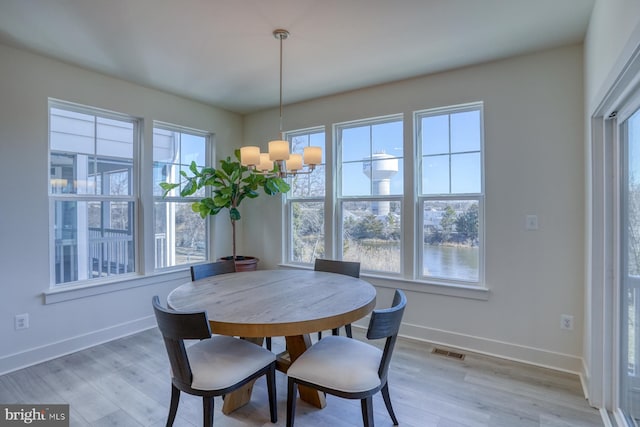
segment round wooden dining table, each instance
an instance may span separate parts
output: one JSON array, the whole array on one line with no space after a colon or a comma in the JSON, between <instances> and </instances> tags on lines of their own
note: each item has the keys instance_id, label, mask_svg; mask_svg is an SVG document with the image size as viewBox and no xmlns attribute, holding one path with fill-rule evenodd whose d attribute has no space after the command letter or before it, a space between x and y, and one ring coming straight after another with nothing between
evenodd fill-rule
<instances>
[{"instance_id":1,"label":"round wooden dining table","mask_svg":"<svg viewBox=\"0 0 640 427\"><path fill-rule=\"evenodd\" d=\"M374 287L364 280L339 274L305 270L282 269L232 273L214 276L183 284L172 291L167 298L168 307L178 311L206 311L213 333L254 339L260 344L263 337L285 336L287 351L278 355L278 369L284 372L311 344L310 332L333 329L360 320L374 309L376 301L376 292ZM251 386L225 397L223 412L227 414L246 403L251 397ZM319 408L326 406L324 394L301 386L299 390L301 399Z\"/></svg>"}]
</instances>

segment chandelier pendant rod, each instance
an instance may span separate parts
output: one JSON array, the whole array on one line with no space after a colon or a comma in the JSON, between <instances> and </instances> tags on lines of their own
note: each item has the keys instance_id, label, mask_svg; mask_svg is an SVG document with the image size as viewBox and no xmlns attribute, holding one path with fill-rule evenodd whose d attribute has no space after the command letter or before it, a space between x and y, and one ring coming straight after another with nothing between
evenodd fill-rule
<instances>
[{"instance_id":1,"label":"chandelier pendant rod","mask_svg":"<svg viewBox=\"0 0 640 427\"><path fill-rule=\"evenodd\" d=\"M275 38L279 39L280 43L279 82L279 124L280 138L284 140L283 129L283 40L287 39L289 35L289 31L282 29L276 29L273 33Z\"/></svg>"},{"instance_id":2,"label":"chandelier pendant rod","mask_svg":"<svg viewBox=\"0 0 640 427\"><path fill-rule=\"evenodd\" d=\"M280 78L280 83L279 81L280 87L279 96L280 112L279 110L280 118L279 129L282 139L283 137L283 40L284 39L280 38L280 72L279 70Z\"/></svg>"}]
</instances>

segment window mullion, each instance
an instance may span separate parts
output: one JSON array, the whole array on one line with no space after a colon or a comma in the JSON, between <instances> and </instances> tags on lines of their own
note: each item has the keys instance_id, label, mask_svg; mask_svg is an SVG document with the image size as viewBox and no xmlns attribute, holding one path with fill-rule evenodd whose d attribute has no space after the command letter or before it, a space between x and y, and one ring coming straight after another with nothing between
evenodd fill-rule
<instances>
[{"instance_id":1,"label":"window mullion","mask_svg":"<svg viewBox=\"0 0 640 427\"><path fill-rule=\"evenodd\" d=\"M452 193L452 154L451 133L451 114L447 115L448 121L448 169L449 175L448 179L449 183L449 193Z\"/></svg>"}]
</instances>

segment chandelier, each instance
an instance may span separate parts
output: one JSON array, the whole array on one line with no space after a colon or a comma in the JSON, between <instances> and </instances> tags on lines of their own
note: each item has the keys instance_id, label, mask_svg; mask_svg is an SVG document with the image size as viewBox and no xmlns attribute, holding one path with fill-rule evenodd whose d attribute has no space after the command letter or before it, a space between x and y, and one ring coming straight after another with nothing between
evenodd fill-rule
<instances>
[{"instance_id":1,"label":"chandelier","mask_svg":"<svg viewBox=\"0 0 640 427\"><path fill-rule=\"evenodd\" d=\"M283 41L289 37L289 31L282 29L277 29L273 31L274 37L280 41L280 91L279 114L280 122L279 126L280 136L280 140L273 140L268 143L268 153L261 153L259 146L245 146L240 148L241 160L241 164L249 168L251 171L268 176L277 176L282 178L302 174L310 174L322 161L322 151L320 147L314 146L305 147L302 154L290 153L289 148L289 142L284 140L283 125Z\"/></svg>"}]
</instances>

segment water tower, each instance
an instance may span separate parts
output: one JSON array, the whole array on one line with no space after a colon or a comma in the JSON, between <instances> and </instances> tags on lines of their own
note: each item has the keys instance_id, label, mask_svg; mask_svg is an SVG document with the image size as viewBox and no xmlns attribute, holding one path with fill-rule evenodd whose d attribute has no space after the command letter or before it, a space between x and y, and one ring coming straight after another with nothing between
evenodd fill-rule
<instances>
[{"instance_id":1,"label":"water tower","mask_svg":"<svg viewBox=\"0 0 640 427\"><path fill-rule=\"evenodd\" d=\"M383 153L375 153L363 165L363 173L372 180L373 188L372 187L373 195L390 195L390 184L391 178L399 171L398 163L398 159L390 155ZM390 201L380 201L372 203L372 211L374 215L381 216L385 216L389 214L390 208Z\"/></svg>"}]
</instances>

